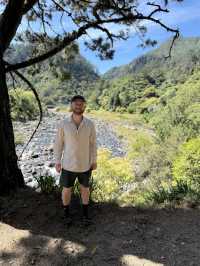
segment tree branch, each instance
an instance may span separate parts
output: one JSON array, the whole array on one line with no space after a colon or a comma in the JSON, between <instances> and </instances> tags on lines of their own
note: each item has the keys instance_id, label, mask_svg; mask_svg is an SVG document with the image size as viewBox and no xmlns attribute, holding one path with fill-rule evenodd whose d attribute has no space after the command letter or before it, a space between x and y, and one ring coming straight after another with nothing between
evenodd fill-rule
<instances>
[{"instance_id":1,"label":"tree branch","mask_svg":"<svg viewBox=\"0 0 200 266\"><path fill-rule=\"evenodd\" d=\"M149 15L150 17L156 13L159 12L164 12L168 13L169 11L170 10L161 8L161 6L157 4L149 2L146 4L151 6L158 7L152 11Z\"/></svg>"},{"instance_id":2,"label":"tree branch","mask_svg":"<svg viewBox=\"0 0 200 266\"><path fill-rule=\"evenodd\" d=\"M86 30L97 27L105 23L112 23L127 22L131 21L135 22L137 20L145 20L152 21L157 24L158 24L162 27L168 31L175 33L175 40L179 35L179 30L171 28L166 25L159 20L152 17L151 18L151 13L149 16L145 16L141 14L139 14L135 15L130 13L129 15L124 16L116 18L107 19L103 19L92 21L89 23L80 27L77 31L74 31L66 36L60 44L48 52L23 62L12 65L10 65L6 68L6 72L7 72L27 67L45 60L61 51L63 49L68 45L83 35L86 34Z\"/></svg>"},{"instance_id":3,"label":"tree branch","mask_svg":"<svg viewBox=\"0 0 200 266\"><path fill-rule=\"evenodd\" d=\"M180 34L178 29L173 29L167 26L158 19L152 18L151 16L147 16L147 19L154 22L158 24L162 27L168 31L174 32L175 34L173 38L172 43L171 43L168 56L165 56L165 60L166 59L171 57L171 53L173 45L175 41L179 36Z\"/></svg>"},{"instance_id":4,"label":"tree branch","mask_svg":"<svg viewBox=\"0 0 200 266\"><path fill-rule=\"evenodd\" d=\"M23 10L23 14L25 14L39 1L37 0L28 0L24 6Z\"/></svg>"}]
</instances>

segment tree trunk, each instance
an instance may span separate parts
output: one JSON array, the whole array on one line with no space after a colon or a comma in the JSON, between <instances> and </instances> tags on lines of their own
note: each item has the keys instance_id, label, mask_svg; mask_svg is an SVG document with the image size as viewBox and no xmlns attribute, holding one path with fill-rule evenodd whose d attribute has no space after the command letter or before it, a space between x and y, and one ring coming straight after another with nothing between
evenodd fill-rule
<instances>
[{"instance_id":1,"label":"tree trunk","mask_svg":"<svg viewBox=\"0 0 200 266\"><path fill-rule=\"evenodd\" d=\"M14 189L16 189L25 185L23 176L21 170L18 168L16 151L15 150L14 135L12 121L11 119L10 108L8 90L6 80L5 68L2 56L0 56L0 196L7 193Z\"/></svg>"}]
</instances>

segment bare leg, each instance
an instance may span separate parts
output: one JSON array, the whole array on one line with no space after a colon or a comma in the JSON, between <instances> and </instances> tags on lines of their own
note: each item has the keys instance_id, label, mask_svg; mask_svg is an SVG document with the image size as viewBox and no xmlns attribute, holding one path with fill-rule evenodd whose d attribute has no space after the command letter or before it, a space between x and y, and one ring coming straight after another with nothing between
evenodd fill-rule
<instances>
[{"instance_id":1,"label":"bare leg","mask_svg":"<svg viewBox=\"0 0 200 266\"><path fill-rule=\"evenodd\" d=\"M88 204L89 202L89 196L90 190L89 192L89 187L85 187L82 185L80 185L80 187L82 202L84 204Z\"/></svg>"},{"instance_id":2,"label":"bare leg","mask_svg":"<svg viewBox=\"0 0 200 266\"><path fill-rule=\"evenodd\" d=\"M63 187L62 194L62 202L64 206L69 205L71 200L72 188L69 188Z\"/></svg>"},{"instance_id":3,"label":"bare leg","mask_svg":"<svg viewBox=\"0 0 200 266\"><path fill-rule=\"evenodd\" d=\"M85 222L87 223L89 218L88 216L88 212L89 198L89 194L90 192L89 187L85 187L82 185L80 185L81 194L82 202L82 207L84 223ZM87 221L84 220L87 219Z\"/></svg>"},{"instance_id":4,"label":"bare leg","mask_svg":"<svg viewBox=\"0 0 200 266\"><path fill-rule=\"evenodd\" d=\"M70 218L69 207L71 199L71 195L72 191L71 193L72 188L69 188L63 187L62 194L62 201L64 210L64 214L67 224L70 225L72 221L71 216Z\"/></svg>"}]
</instances>

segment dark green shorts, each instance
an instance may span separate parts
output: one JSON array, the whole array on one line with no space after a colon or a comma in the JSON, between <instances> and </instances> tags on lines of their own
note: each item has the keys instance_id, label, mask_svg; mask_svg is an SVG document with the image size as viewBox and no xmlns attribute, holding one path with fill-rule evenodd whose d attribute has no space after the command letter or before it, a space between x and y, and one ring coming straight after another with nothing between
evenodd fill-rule
<instances>
[{"instance_id":1,"label":"dark green shorts","mask_svg":"<svg viewBox=\"0 0 200 266\"><path fill-rule=\"evenodd\" d=\"M84 172L74 172L67 170L66 170L62 168L59 182L61 186L69 188L74 186L74 184L77 176L78 178L79 183L85 187L89 187L90 185L90 179L92 171L91 169L88 170Z\"/></svg>"}]
</instances>

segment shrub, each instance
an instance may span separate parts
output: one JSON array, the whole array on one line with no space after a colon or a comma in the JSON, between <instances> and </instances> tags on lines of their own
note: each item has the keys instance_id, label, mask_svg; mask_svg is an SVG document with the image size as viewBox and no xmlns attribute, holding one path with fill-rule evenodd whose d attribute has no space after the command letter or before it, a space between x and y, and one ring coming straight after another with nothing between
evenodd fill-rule
<instances>
[{"instance_id":1,"label":"shrub","mask_svg":"<svg viewBox=\"0 0 200 266\"><path fill-rule=\"evenodd\" d=\"M131 102L127 108L128 113L132 113L131 114L136 112L136 106L135 102Z\"/></svg>"},{"instance_id":2,"label":"shrub","mask_svg":"<svg viewBox=\"0 0 200 266\"><path fill-rule=\"evenodd\" d=\"M139 112L143 114L147 112L147 113L154 112L152 111L156 110L156 106L158 105L159 101L159 99L155 97L150 97L152 98L147 98L143 99L137 108Z\"/></svg>"},{"instance_id":3,"label":"shrub","mask_svg":"<svg viewBox=\"0 0 200 266\"><path fill-rule=\"evenodd\" d=\"M121 113L125 113L127 111L125 107L118 107L120 106L116 107L115 111Z\"/></svg>"},{"instance_id":4,"label":"shrub","mask_svg":"<svg viewBox=\"0 0 200 266\"><path fill-rule=\"evenodd\" d=\"M146 201L159 204L167 202L178 201L179 201L183 200L185 196L189 193L191 193L191 190L189 186L183 182L182 181L178 181L177 183L173 185L171 184L162 184L158 187L152 190L148 191L148 192L146 195Z\"/></svg>"},{"instance_id":5,"label":"shrub","mask_svg":"<svg viewBox=\"0 0 200 266\"><path fill-rule=\"evenodd\" d=\"M36 180L38 183L38 188L40 188L42 193L49 194L53 192L56 191L57 187L55 178L51 176L41 176L39 177L33 176Z\"/></svg>"},{"instance_id":6,"label":"shrub","mask_svg":"<svg viewBox=\"0 0 200 266\"><path fill-rule=\"evenodd\" d=\"M150 123L154 126L159 136L163 141L175 133L182 141L189 139L194 138L198 136L200 132L200 123L199 118L200 114L199 97L200 99L199 87L199 83L195 83L190 80L179 86L179 88L176 92L174 96L166 100L165 105L157 110L150 119ZM175 87L170 88L170 90L176 89L176 85Z\"/></svg>"},{"instance_id":7,"label":"shrub","mask_svg":"<svg viewBox=\"0 0 200 266\"><path fill-rule=\"evenodd\" d=\"M165 181L161 180L160 184L151 189L146 189L149 191L146 195L146 201L156 203L158 204L175 201L180 203L186 200L190 202L190 203L195 202L199 202L200 198L200 138L191 139L191 140L181 145L180 150L177 156L172 164L172 180Z\"/></svg>"},{"instance_id":8,"label":"shrub","mask_svg":"<svg viewBox=\"0 0 200 266\"><path fill-rule=\"evenodd\" d=\"M153 87L149 87L145 89L143 93L143 97L148 98L154 97L158 97L158 93L155 87L151 86Z\"/></svg>"},{"instance_id":9,"label":"shrub","mask_svg":"<svg viewBox=\"0 0 200 266\"><path fill-rule=\"evenodd\" d=\"M9 92L10 99L11 105L11 113L13 120L16 120L23 121L36 119L36 117L39 113L39 109L38 108L37 103L33 94L31 91L28 91L18 88L16 90L12 89Z\"/></svg>"},{"instance_id":10,"label":"shrub","mask_svg":"<svg viewBox=\"0 0 200 266\"><path fill-rule=\"evenodd\" d=\"M193 104L192 104L186 108L185 113L186 118L185 127L188 132L188 135L198 136L200 133L200 103L195 103Z\"/></svg>"},{"instance_id":11,"label":"shrub","mask_svg":"<svg viewBox=\"0 0 200 266\"><path fill-rule=\"evenodd\" d=\"M173 165L173 170L172 168L174 183L176 183L180 181L189 186L194 190L200 192L200 137L192 139L185 143L180 147L180 151L176 159L174 160Z\"/></svg>"},{"instance_id":12,"label":"shrub","mask_svg":"<svg viewBox=\"0 0 200 266\"><path fill-rule=\"evenodd\" d=\"M130 161L126 158L118 157L111 157L111 152L107 149L100 148L102 149L98 149L98 165L97 169L93 173L93 188L92 199L96 201L110 201L117 200L123 190L124 185L133 181L134 179L132 168Z\"/></svg>"}]
</instances>

